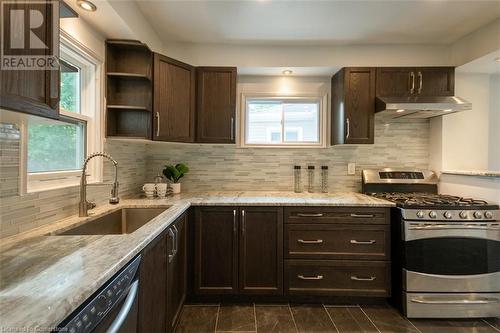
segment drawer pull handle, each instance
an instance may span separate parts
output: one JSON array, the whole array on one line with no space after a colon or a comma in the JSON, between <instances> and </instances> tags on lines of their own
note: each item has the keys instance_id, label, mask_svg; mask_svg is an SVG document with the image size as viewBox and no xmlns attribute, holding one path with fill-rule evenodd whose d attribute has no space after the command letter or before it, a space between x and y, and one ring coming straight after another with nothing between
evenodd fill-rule
<instances>
[{"instance_id":1,"label":"drawer pull handle","mask_svg":"<svg viewBox=\"0 0 500 333\"><path fill-rule=\"evenodd\" d=\"M298 243L307 244L319 244L323 243L323 240L322 239L312 240L308 240L298 239L297 241Z\"/></svg>"},{"instance_id":2,"label":"drawer pull handle","mask_svg":"<svg viewBox=\"0 0 500 333\"><path fill-rule=\"evenodd\" d=\"M302 217L323 217L323 213L298 213L297 216Z\"/></svg>"},{"instance_id":3,"label":"drawer pull handle","mask_svg":"<svg viewBox=\"0 0 500 333\"><path fill-rule=\"evenodd\" d=\"M350 242L351 244L362 245L368 245L375 244L376 242L376 240L362 241L355 240L351 239Z\"/></svg>"},{"instance_id":4,"label":"drawer pull handle","mask_svg":"<svg viewBox=\"0 0 500 333\"><path fill-rule=\"evenodd\" d=\"M302 280L321 280L323 279L323 275L310 276L298 275L297 277Z\"/></svg>"},{"instance_id":5,"label":"drawer pull handle","mask_svg":"<svg viewBox=\"0 0 500 333\"><path fill-rule=\"evenodd\" d=\"M376 216L373 214L361 214L351 213L350 216L354 218L373 218Z\"/></svg>"},{"instance_id":6,"label":"drawer pull handle","mask_svg":"<svg viewBox=\"0 0 500 333\"><path fill-rule=\"evenodd\" d=\"M351 276L351 280L358 281L372 281L376 280L376 277L373 276L369 277L363 277Z\"/></svg>"}]
</instances>

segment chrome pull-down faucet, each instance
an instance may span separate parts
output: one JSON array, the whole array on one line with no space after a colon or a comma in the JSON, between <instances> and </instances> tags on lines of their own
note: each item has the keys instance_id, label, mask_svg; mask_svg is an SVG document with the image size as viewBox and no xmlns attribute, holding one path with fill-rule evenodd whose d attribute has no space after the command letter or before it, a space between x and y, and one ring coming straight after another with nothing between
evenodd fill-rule
<instances>
[{"instance_id":1,"label":"chrome pull-down faucet","mask_svg":"<svg viewBox=\"0 0 500 333\"><path fill-rule=\"evenodd\" d=\"M86 196L87 181L86 177L87 177L86 171L88 163L92 158L100 156L109 159L113 163L114 169L114 180L112 184L111 195L109 202L111 204L115 204L119 203L118 191L119 185L117 177L118 177L118 171L117 167L118 163L108 154L103 152L98 152L92 154L87 157L83 165L80 184L80 192L79 213L79 217L87 217L89 209L95 208L95 203L87 201Z\"/></svg>"}]
</instances>

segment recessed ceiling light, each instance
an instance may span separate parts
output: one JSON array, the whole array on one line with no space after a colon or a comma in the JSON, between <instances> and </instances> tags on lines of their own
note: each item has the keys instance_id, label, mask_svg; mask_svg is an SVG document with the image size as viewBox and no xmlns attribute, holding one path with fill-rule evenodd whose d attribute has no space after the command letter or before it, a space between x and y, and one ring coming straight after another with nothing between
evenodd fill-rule
<instances>
[{"instance_id":1,"label":"recessed ceiling light","mask_svg":"<svg viewBox=\"0 0 500 333\"><path fill-rule=\"evenodd\" d=\"M494 59L496 62L500 62L500 57L498 57Z\"/></svg>"},{"instance_id":2,"label":"recessed ceiling light","mask_svg":"<svg viewBox=\"0 0 500 333\"><path fill-rule=\"evenodd\" d=\"M290 75L294 72L291 70L284 70L282 73L285 75Z\"/></svg>"},{"instance_id":3,"label":"recessed ceiling light","mask_svg":"<svg viewBox=\"0 0 500 333\"><path fill-rule=\"evenodd\" d=\"M97 10L97 7L91 2L87 0L77 0L77 5L81 8L87 11L93 12Z\"/></svg>"},{"instance_id":4,"label":"recessed ceiling light","mask_svg":"<svg viewBox=\"0 0 500 333\"><path fill-rule=\"evenodd\" d=\"M406 111L403 109L399 109L395 111L398 113L400 113Z\"/></svg>"}]
</instances>

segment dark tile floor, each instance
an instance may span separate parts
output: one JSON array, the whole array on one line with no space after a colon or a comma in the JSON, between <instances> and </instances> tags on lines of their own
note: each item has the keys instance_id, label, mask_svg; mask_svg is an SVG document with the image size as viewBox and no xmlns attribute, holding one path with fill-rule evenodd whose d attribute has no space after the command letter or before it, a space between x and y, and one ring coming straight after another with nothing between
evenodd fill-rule
<instances>
[{"instance_id":1,"label":"dark tile floor","mask_svg":"<svg viewBox=\"0 0 500 333\"><path fill-rule=\"evenodd\" d=\"M398 311L388 306L343 306L279 304L275 305L247 304L216 304L212 305L185 305L176 331L177 333L232 332L325 332L350 333L495 333L500 332L500 318L460 320L435 320L413 319L409 320L401 316Z\"/></svg>"}]
</instances>

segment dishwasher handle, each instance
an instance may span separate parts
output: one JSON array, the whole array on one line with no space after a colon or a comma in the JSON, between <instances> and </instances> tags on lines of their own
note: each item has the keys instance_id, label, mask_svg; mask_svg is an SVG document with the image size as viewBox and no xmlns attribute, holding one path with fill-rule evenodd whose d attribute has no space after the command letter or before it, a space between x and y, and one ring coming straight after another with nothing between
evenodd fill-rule
<instances>
[{"instance_id":1,"label":"dishwasher handle","mask_svg":"<svg viewBox=\"0 0 500 333\"><path fill-rule=\"evenodd\" d=\"M133 282L129 289L128 294L123 305L118 314L113 322L107 330L106 333L115 333L119 332L119 331L126 319L131 310L137 295L139 284L139 280L135 280L137 281Z\"/></svg>"}]
</instances>

